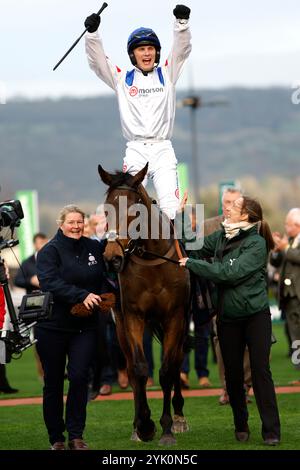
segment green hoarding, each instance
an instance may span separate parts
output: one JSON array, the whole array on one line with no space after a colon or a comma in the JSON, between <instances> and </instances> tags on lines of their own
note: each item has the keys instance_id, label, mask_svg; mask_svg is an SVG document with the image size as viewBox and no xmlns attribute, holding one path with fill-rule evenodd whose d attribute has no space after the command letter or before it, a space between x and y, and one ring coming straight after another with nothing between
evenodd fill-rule
<instances>
[{"instance_id":1,"label":"green hoarding","mask_svg":"<svg viewBox=\"0 0 300 470\"><path fill-rule=\"evenodd\" d=\"M16 192L16 199L20 200L23 210L24 214L24 218L22 219L20 227L18 229L18 235L20 250L20 257L21 261L22 261L32 255L34 251L33 243L32 241L34 234L38 232L39 230L38 203L38 198L37 191L33 190L21 190Z\"/></svg>"},{"instance_id":2,"label":"green hoarding","mask_svg":"<svg viewBox=\"0 0 300 470\"><path fill-rule=\"evenodd\" d=\"M177 166L178 177L179 195L179 197L180 201L183 197L185 190L189 189L189 182L188 169L188 165L185 163L179 163Z\"/></svg>"}]
</instances>

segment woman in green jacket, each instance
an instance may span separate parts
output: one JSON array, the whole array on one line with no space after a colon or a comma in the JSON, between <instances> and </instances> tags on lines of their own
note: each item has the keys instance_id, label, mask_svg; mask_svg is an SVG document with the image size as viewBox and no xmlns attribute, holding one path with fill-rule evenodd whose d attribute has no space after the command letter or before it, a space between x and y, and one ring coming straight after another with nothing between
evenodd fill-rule
<instances>
[{"instance_id":1,"label":"woman in green jacket","mask_svg":"<svg viewBox=\"0 0 300 470\"><path fill-rule=\"evenodd\" d=\"M254 393L262 424L262 436L266 445L277 445L280 441L280 423L274 386L270 369L269 361L271 342L271 318L268 300L266 280L266 269L268 253L274 245L269 225L263 220L262 208L256 200L242 196L233 203L229 216L223 224L222 229L206 237L202 249L189 252L191 257L180 259L180 265L186 267L199 276L213 281L216 287L213 294L213 302L217 310L217 322L218 336L225 367L225 377L234 419L236 440L245 441L249 440L248 414L244 389L243 357L246 344L249 350Z\"/></svg>"}]
</instances>

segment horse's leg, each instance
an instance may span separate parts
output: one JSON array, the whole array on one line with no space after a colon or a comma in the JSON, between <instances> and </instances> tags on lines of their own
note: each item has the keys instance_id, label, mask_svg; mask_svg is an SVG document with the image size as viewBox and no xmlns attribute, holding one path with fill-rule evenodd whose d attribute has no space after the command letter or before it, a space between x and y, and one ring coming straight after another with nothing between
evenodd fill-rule
<instances>
[{"instance_id":1,"label":"horse's leg","mask_svg":"<svg viewBox=\"0 0 300 470\"><path fill-rule=\"evenodd\" d=\"M186 432L190 429L183 413L184 399L182 395L181 387L180 374L181 367L183 360L184 355L183 348L183 340L179 343L182 345L177 357L178 361L176 369L174 384L174 394L172 399L172 403L174 411L172 430L173 433L181 433Z\"/></svg>"},{"instance_id":2,"label":"horse's leg","mask_svg":"<svg viewBox=\"0 0 300 470\"><path fill-rule=\"evenodd\" d=\"M124 319L124 326L122 329L121 336L126 334L126 340L127 346L124 351L127 361L128 377L134 392L135 415L133 425L134 430L132 436L132 440L140 440L147 441L152 440L155 434L156 430L154 422L150 419L151 413L147 402L146 389L146 384L148 376L148 366L144 355L143 348L144 321L139 318L135 315L130 315L127 313Z\"/></svg>"},{"instance_id":3,"label":"horse's leg","mask_svg":"<svg viewBox=\"0 0 300 470\"><path fill-rule=\"evenodd\" d=\"M129 367L132 362L132 358L130 353L130 349L125 332L124 321L121 313L120 312L116 319L116 328L118 340L123 353L126 359L126 363L127 371L129 382L133 389L134 389L132 374L132 368ZM136 431L135 424L135 417L133 425L134 429L131 436L131 440L136 441L140 441Z\"/></svg>"},{"instance_id":4,"label":"horse's leg","mask_svg":"<svg viewBox=\"0 0 300 470\"><path fill-rule=\"evenodd\" d=\"M178 373L176 370L176 375L174 385L174 394L172 399L172 403L174 411L172 430L173 433L181 433L189 431L189 427L185 417L184 418L183 411L184 401L181 390L180 375L180 367L182 363L183 357L183 352L182 355L182 359L179 366Z\"/></svg>"},{"instance_id":5,"label":"horse's leg","mask_svg":"<svg viewBox=\"0 0 300 470\"><path fill-rule=\"evenodd\" d=\"M161 386L163 391L163 411L160 419L160 423L162 427L162 435L159 444L162 445L171 445L176 444L176 440L172 433L172 426L173 422L171 414L171 393L173 385L177 385L177 377L179 378L180 367L183 355L182 352L182 346L184 326L184 320L180 321L180 316L173 312L171 321L169 321L165 331L163 345L164 352L162 365L159 373ZM178 395L178 388L175 401L176 405L176 409L182 416L183 400L180 389L180 395Z\"/></svg>"}]
</instances>

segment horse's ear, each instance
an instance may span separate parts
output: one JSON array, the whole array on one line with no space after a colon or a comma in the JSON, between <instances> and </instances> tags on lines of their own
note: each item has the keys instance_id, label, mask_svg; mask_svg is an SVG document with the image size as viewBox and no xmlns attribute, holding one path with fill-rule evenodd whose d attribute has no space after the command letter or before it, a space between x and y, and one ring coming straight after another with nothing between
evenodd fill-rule
<instances>
[{"instance_id":1,"label":"horse's ear","mask_svg":"<svg viewBox=\"0 0 300 470\"><path fill-rule=\"evenodd\" d=\"M149 163L147 161L147 163L143 169L141 170L133 177L132 182L132 186L137 186L142 183L147 173L148 169L148 167Z\"/></svg>"},{"instance_id":2,"label":"horse's ear","mask_svg":"<svg viewBox=\"0 0 300 470\"><path fill-rule=\"evenodd\" d=\"M105 171L101 165L99 163L98 168L98 172L103 183L107 185L108 186L110 186L112 182L112 175Z\"/></svg>"}]
</instances>

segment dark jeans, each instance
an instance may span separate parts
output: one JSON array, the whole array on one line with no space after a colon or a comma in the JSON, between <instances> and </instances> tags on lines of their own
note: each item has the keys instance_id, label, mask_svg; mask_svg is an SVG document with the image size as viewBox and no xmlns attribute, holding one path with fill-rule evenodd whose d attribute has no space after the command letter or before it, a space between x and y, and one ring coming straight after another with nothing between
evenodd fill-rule
<instances>
[{"instance_id":1,"label":"dark jeans","mask_svg":"<svg viewBox=\"0 0 300 470\"><path fill-rule=\"evenodd\" d=\"M101 385L106 384L112 385L117 379L117 371L126 369L126 359L120 347L116 330L116 326L110 314L108 315L100 315L99 318L97 330L97 346L91 369L92 381L92 386L93 390L99 390Z\"/></svg>"},{"instance_id":2,"label":"dark jeans","mask_svg":"<svg viewBox=\"0 0 300 470\"><path fill-rule=\"evenodd\" d=\"M198 311L193 313L193 317L195 332L195 344L194 348L195 360L195 368L198 378L205 377L209 377L209 371L207 367L208 360L208 356L209 342L211 331L211 321L205 324L201 324L201 316ZM188 374L190 369L189 360L189 354L185 354L182 366L180 371Z\"/></svg>"},{"instance_id":3,"label":"dark jeans","mask_svg":"<svg viewBox=\"0 0 300 470\"><path fill-rule=\"evenodd\" d=\"M81 438L85 427L89 371L90 364L94 355L96 334L94 330L89 330L73 333L41 328L35 328L35 336L37 340L37 351L41 360L44 372L43 407L44 420L49 434L49 440L51 444L58 441L65 441L63 433L66 428L69 435L69 440L76 438ZM67 358L68 358L67 370L69 383L69 387L66 404L66 417L64 423L64 407L63 400L64 378L65 367Z\"/></svg>"},{"instance_id":4,"label":"dark jeans","mask_svg":"<svg viewBox=\"0 0 300 470\"><path fill-rule=\"evenodd\" d=\"M265 312L261 312L245 319L231 322L230 323L219 321L217 325L218 336L225 368L225 378L231 406L233 411L235 428L238 431L243 431L247 428L248 414L245 396L244 385L244 375L243 362L245 347L248 344L253 387L255 397L262 424L262 435L264 439L268 437L276 437L280 438L280 422L274 386L269 362L271 343L271 335L272 327L270 314Z\"/></svg>"}]
</instances>

